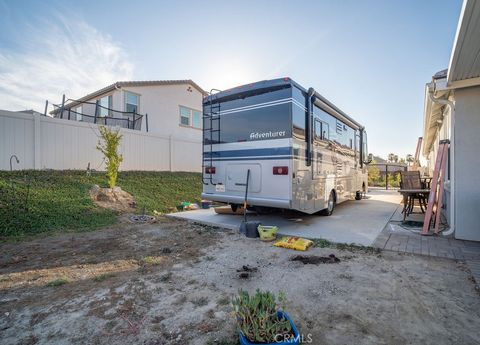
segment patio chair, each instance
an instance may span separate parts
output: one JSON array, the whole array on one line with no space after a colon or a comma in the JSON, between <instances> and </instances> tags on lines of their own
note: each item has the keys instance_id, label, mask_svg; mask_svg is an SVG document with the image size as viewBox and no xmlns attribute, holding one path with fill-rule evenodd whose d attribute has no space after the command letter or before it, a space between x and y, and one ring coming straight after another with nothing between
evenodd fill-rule
<instances>
[{"instance_id":1,"label":"patio chair","mask_svg":"<svg viewBox=\"0 0 480 345\"><path fill-rule=\"evenodd\" d=\"M400 171L401 177L400 188L404 190L418 190L425 189L425 184L421 182L420 171ZM422 212L425 213L424 206L426 210L427 203L427 199L424 193L414 193L409 196L408 200L408 204L404 211L409 214L412 214L416 199L418 203Z\"/></svg>"}]
</instances>

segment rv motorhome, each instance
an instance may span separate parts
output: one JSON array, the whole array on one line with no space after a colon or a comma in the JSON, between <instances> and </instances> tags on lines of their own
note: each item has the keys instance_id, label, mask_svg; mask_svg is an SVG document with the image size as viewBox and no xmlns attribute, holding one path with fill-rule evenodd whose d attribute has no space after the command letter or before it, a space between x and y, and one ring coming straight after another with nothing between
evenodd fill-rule
<instances>
[{"instance_id":1,"label":"rv motorhome","mask_svg":"<svg viewBox=\"0 0 480 345\"><path fill-rule=\"evenodd\" d=\"M288 77L274 80L262 81L211 94L203 100L203 159L202 171L203 189L202 198L230 204L234 210L247 199L247 206L259 209L267 207L272 208L292 209L311 214L320 211L327 215L332 214L336 204L355 198L359 200L367 188L367 168L368 160L367 137L364 127L343 112L311 88L307 90Z\"/></svg>"}]
</instances>

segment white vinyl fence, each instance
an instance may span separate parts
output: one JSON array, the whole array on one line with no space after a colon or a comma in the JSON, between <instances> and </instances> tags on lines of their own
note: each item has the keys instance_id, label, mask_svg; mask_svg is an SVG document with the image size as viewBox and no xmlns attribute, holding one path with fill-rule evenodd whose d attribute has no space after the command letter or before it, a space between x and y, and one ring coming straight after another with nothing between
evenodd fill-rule
<instances>
[{"instance_id":1,"label":"white vinyl fence","mask_svg":"<svg viewBox=\"0 0 480 345\"><path fill-rule=\"evenodd\" d=\"M96 149L99 138L98 126L94 124L50 118L50 117L5 111L0 111L0 170L10 170L10 158L14 153L20 161L18 165L13 157L12 162L14 170L26 169L85 170L90 162L90 169L105 170L102 154ZM201 141L195 141L152 134L135 130L121 129L123 135L120 150L124 157L120 170L175 171L182 171L201 172Z\"/></svg>"}]
</instances>

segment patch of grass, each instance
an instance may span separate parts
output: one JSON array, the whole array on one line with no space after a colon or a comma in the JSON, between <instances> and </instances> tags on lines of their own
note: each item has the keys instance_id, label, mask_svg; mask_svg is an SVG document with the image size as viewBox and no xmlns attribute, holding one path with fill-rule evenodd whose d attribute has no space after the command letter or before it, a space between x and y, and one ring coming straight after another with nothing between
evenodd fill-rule
<instances>
[{"instance_id":1,"label":"patch of grass","mask_svg":"<svg viewBox=\"0 0 480 345\"><path fill-rule=\"evenodd\" d=\"M84 171L56 171L50 170L40 171L26 170L28 171L0 172L0 240L21 240L28 236L33 236L45 233L58 233L88 231L93 230L114 224L117 218L117 212L98 207L90 200L89 191L94 183L107 188L107 180L104 173L100 172L93 173L88 177ZM172 172L120 172L117 181L117 185L134 196L139 212L145 210L146 214L164 213L178 205L183 201L199 202L202 186L200 173Z\"/></svg>"},{"instance_id":2,"label":"patch of grass","mask_svg":"<svg viewBox=\"0 0 480 345\"><path fill-rule=\"evenodd\" d=\"M211 256L206 256L205 259L207 261L214 261L215 259L215 257Z\"/></svg>"},{"instance_id":3,"label":"patch of grass","mask_svg":"<svg viewBox=\"0 0 480 345\"><path fill-rule=\"evenodd\" d=\"M354 252L359 251L364 252L370 254L378 254L382 251L378 248L367 246L357 245L352 243L350 244L345 244L339 243L335 245L336 249Z\"/></svg>"},{"instance_id":4,"label":"patch of grass","mask_svg":"<svg viewBox=\"0 0 480 345\"><path fill-rule=\"evenodd\" d=\"M97 275L92 279L97 282L101 282L109 278L114 276L114 274L112 273L102 273L104 274Z\"/></svg>"},{"instance_id":5,"label":"patch of grass","mask_svg":"<svg viewBox=\"0 0 480 345\"><path fill-rule=\"evenodd\" d=\"M219 299L218 298L217 305L221 306L228 305L231 301L231 300L228 296L224 296Z\"/></svg>"},{"instance_id":6,"label":"patch of grass","mask_svg":"<svg viewBox=\"0 0 480 345\"><path fill-rule=\"evenodd\" d=\"M364 246L351 243L352 244L338 243L333 243L325 239L318 239L316 240L312 240L314 241L314 245L315 247L326 248L334 248L340 250L354 252L359 252L357 251L364 252L370 254L378 254L382 251L378 248L373 247L369 246Z\"/></svg>"},{"instance_id":7,"label":"patch of grass","mask_svg":"<svg viewBox=\"0 0 480 345\"><path fill-rule=\"evenodd\" d=\"M191 301L192 303L198 307L204 306L208 304L208 302L209 302L207 297L200 297Z\"/></svg>"},{"instance_id":8,"label":"patch of grass","mask_svg":"<svg viewBox=\"0 0 480 345\"><path fill-rule=\"evenodd\" d=\"M325 239L316 239L318 240L314 240L314 246L317 247L323 248L327 247L331 247L332 245L333 244L329 241Z\"/></svg>"},{"instance_id":9,"label":"patch of grass","mask_svg":"<svg viewBox=\"0 0 480 345\"><path fill-rule=\"evenodd\" d=\"M160 264L161 260L162 259L158 257L148 256L147 256L142 259L142 263L148 265L156 265Z\"/></svg>"},{"instance_id":10,"label":"patch of grass","mask_svg":"<svg viewBox=\"0 0 480 345\"><path fill-rule=\"evenodd\" d=\"M60 279L56 279L49 282L47 284L48 287L56 287L61 286L68 283L69 281L68 279L64 278L58 278Z\"/></svg>"}]
</instances>

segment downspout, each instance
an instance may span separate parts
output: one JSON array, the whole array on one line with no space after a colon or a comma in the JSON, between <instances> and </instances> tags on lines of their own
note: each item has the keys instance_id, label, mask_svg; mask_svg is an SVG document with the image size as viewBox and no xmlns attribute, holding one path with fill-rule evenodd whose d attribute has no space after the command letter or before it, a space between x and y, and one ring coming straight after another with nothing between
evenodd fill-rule
<instances>
[{"instance_id":1,"label":"downspout","mask_svg":"<svg viewBox=\"0 0 480 345\"><path fill-rule=\"evenodd\" d=\"M312 158L311 149L313 133L312 132L312 104L313 104L312 100L315 94L315 90L314 89L310 87L308 90L307 101L307 131L306 136L307 140L306 147L307 155L306 166L311 166Z\"/></svg>"},{"instance_id":2,"label":"downspout","mask_svg":"<svg viewBox=\"0 0 480 345\"><path fill-rule=\"evenodd\" d=\"M455 146L454 122L455 116L454 117L455 110L455 106L454 102L447 99L437 98L433 95L436 89L435 79L433 79L429 86L429 90L428 92L430 100L435 103L447 106L450 108L451 124L451 136L450 140L454 148ZM455 154L455 148L449 158L450 160L450 165L453 169L452 170L453 174L450 179L450 205L452 210L451 215L450 228L446 231L441 233L446 236L451 235L455 232L455 216L454 187L454 178L455 172L454 158Z\"/></svg>"}]
</instances>

